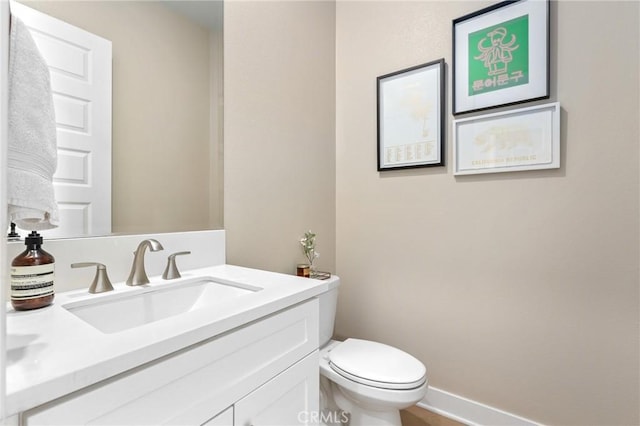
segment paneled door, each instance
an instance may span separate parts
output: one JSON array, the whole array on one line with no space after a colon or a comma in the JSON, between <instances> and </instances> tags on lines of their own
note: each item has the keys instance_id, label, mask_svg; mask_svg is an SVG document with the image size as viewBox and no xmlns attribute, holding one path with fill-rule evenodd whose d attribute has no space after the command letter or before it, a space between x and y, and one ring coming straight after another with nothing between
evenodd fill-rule
<instances>
[{"instance_id":1,"label":"paneled door","mask_svg":"<svg viewBox=\"0 0 640 426\"><path fill-rule=\"evenodd\" d=\"M58 166L54 178L55 194L59 209L61 222L58 228L40 232L46 237L72 237L110 234L111 228L112 72L112 45L110 41L18 3L10 1L11 13L19 18L28 28L50 71L56 120L58 152Z\"/></svg>"}]
</instances>

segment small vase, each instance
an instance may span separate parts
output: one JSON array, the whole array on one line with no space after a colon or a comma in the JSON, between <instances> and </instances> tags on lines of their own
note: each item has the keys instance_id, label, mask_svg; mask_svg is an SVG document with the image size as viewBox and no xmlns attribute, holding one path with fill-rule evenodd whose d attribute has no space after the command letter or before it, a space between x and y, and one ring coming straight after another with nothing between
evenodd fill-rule
<instances>
[{"instance_id":1,"label":"small vase","mask_svg":"<svg viewBox=\"0 0 640 426\"><path fill-rule=\"evenodd\" d=\"M311 273L311 265L307 264L298 264L297 267L297 276L306 277L310 277Z\"/></svg>"}]
</instances>

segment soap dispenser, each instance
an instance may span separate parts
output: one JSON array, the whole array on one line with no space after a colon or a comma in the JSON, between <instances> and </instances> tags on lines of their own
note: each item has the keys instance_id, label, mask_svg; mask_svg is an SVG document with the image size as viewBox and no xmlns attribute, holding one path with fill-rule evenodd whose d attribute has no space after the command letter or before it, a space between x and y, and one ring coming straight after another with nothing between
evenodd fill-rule
<instances>
[{"instance_id":1,"label":"soap dispenser","mask_svg":"<svg viewBox=\"0 0 640 426\"><path fill-rule=\"evenodd\" d=\"M32 231L25 239L26 250L13 260L11 266L11 303L15 310L28 310L41 308L50 305L54 298L54 292L55 260L53 256L42 249L43 238L36 231Z\"/></svg>"}]
</instances>

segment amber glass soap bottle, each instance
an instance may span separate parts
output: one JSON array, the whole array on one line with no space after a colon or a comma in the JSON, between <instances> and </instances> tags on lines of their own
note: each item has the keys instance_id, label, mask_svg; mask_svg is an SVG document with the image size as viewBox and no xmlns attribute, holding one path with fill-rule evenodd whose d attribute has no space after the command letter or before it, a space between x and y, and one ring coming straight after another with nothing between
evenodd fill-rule
<instances>
[{"instance_id":1,"label":"amber glass soap bottle","mask_svg":"<svg viewBox=\"0 0 640 426\"><path fill-rule=\"evenodd\" d=\"M50 305L54 298L54 276L55 260L53 256L42 249L43 238L36 231L32 231L25 239L26 250L13 260L11 266L11 303L15 310L28 310L41 308Z\"/></svg>"}]
</instances>

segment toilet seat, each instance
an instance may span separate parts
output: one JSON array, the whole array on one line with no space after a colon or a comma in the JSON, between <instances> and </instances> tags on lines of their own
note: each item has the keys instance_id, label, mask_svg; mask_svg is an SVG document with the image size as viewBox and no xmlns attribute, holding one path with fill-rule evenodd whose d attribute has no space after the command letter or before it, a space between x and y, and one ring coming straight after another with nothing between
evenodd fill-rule
<instances>
[{"instance_id":1,"label":"toilet seat","mask_svg":"<svg viewBox=\"0 0 640 426\"><path fill-rule=\"evenodd\" d=\"M347 339L328 353L329 365L333 371L342 376L357 383L382 389L397 390L406 390L418 388L426 382L426 370L423 364L412 356L396 348L381 343L357 339Z\"/></svg>"}]
</instances>

